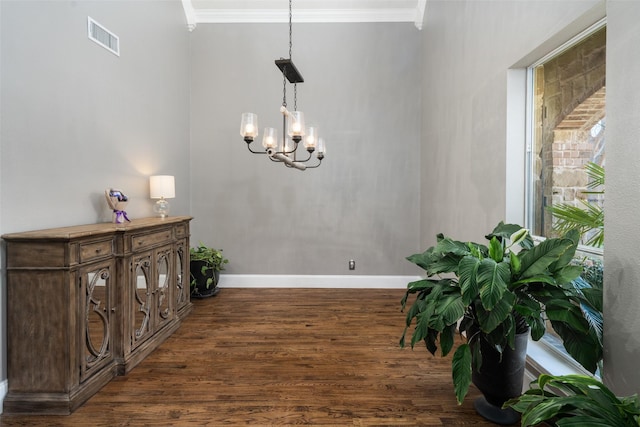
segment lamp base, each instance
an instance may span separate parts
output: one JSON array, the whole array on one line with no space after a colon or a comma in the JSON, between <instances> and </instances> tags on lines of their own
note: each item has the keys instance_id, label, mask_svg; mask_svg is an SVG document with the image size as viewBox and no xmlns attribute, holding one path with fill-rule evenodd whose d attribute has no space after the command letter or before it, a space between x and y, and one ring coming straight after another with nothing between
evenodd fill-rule
<instances>
[{"instance_id":1,"label":"lamp base","mask_svg":"<svg viewBox=\"0 0 640 427\"><path fill-rule=\"evenodd\" d=\"M154 205L153 209L154 211L160 218L164 218L168 216L170 206L168 201L164 198L160 198Z\"/></svg>"}]
</instances>

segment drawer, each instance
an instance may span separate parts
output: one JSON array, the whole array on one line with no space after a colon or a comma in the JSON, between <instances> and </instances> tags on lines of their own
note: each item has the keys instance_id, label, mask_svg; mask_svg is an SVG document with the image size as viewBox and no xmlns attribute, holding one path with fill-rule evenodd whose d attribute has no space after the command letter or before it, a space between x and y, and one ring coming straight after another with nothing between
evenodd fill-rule
<instances>
[{"instance_id":1,"label":"drawer","mask_svg":"<svg viewBox=\"0 0 640 427\"><path fill-rule=\"evenodd\" d=\"M176 225L175 230L176 234L176 238L180 239L181 238L186 237L188 233L187 229L187 225L183 224L178 224L180 225Z\"/></svg>"},{"instance_id":2,"label":"drawer","mask_svg":"<svg viewBox=\"0 0 640 427\"><path fill-rule=\"evenodd\" d=\"M81 263L111 255L113 252L113 246L112 241L110 238L109 240L97 241L99 242L84 243L80 244L80 261Z\"/></svg>"},{"instance_id":3,"label":"drawer","mask_svg":"<svg viewBox=\"0 0 640 427\"><path fill-rule=\"evenodd\" d=\"M132 250L138 250L151 247L159 244L168 243L172 241L172 234L171 229L167 229L157 232L144 234L140 234L132 236Z\"/></svg>"}]
</instances>

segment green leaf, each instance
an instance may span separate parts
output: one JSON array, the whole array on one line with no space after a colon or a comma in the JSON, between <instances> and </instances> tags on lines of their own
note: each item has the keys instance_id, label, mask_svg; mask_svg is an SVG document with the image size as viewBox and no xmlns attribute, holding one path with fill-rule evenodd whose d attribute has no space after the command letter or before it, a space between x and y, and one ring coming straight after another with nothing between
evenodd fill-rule
<instances>
[{"instance_id":1,"label":"green leaf","mask_svg":"<svg viewBox=\"0 0 640 427\"><path fill-rule=\"evenodd\" d=\"M439 300L437 306L438 306L436 314L441 317L445 326L457 323L459 319L463 317L466 308L466 304L463 304L461 295L456 293L451 293Z\"/></svg>"},{"instance_id":2,"label":"green leaf","mask_svg":"<svg viewBox=\"0 0 640 427\"><path fill-rule=\"evenodd\" d=\"M585 166L585 170L589 178L589 182L586 187L592 189L605 185L605 171L604 167L597 164L593 162L588 162ZM604 191L601 192L604 193Z\"/></svg>"},{"instance_id":3,"label":"green leaf","mask_svg":"<svg viewBox=\"0 0 640 427\"><path fill-rule=\"evenodd\" d=\"M567 300L557 299L551 299L546 304L546 313L549 320L565 323L571 326L575 330L581 333L588 333L588 325L581 312L579 307Z\"/></svg>"},{"instance_id":4,"label":"green leaf","mask_svg":"<svg viewBox=\"0 0 640 427\"><path fill-rule=\"evenodd\" d=\"M558 270L562 269L571 263L575 257L575 252L577 248L578 244L580 240L580 232L576 229L572 229L567 231L563 238L570 240L572 244L556 261L549 265L549 271L554 275Z\"/></svg>"},{"instance_id":5,"label":"green leaf","mask_svg":"<svg viewBox=\"0 0 640 427\"><path fill-rule=\"evenodd\" d=\"M509 264L505 262L496 263L493 259L483 259L478 268L478 273L477 280L479 288L481 301L485 309L491 310L502 297L507 289L507 283L510 278L510 273Z\"/></svg>"},{"instance_id":6,"label":"green leaf","mask_svg":"<svg viewBox=\"0 0 640 427\"><path fill-rule=\"evenodd\" d=\"M591 333L583 333L567 324L562 322L552 321L551 323L553 328L562 339L562 343L568 354L572 357L589 372L595 373L599 363L603 356L602 351L602 346L596 337Z\"/></svg>"},{"instance_id":7,"label":"green leaf","mask_svg":"<svg viewBox=\"0 0 640 427\"><path fill-rule=\"evenodd\" d=\"M425 339L427 336L429 328L429 316L425 315L425 313L421 313L416 316L416 325L413 334L412 333L411 347L414 348L415 344Z\"/></svg>"},{"instance_id":8,"label":"green leaf","mask_svg":"<svg viewBox=\"0 0 640 427\"><path fill-rule=\"evenodd\" d=\"M520 279L524 279L536 276L540 276L548 274L547 268L558 259L573 246L573 242L568 239L547 239L531 249L525 252L519 257L521 262L521 268Z\"/></svg>"},{"instance_id":9,"label":"green leaf","mask_svg":"<svg viewBox=\"0 0 640 427\"><path fill-rule=\"evenodd\" d=\"M490 258L497 262L501 262L504 257L504 249L503 245L496 237L492 237L490 241L489 248L489 254Z\"/></svg>"},{"instance_id":10,"label":"green leaf","mask_svg":"<svg viewBox=\"0 0 640 427\"><path fill-rule=\"evenodd\" d=\"M519 298L518 303L514 307L514 311L522 315L525 319L530 328L530 336L534 341L538 341L546 333L546 324L542 316L542 308L539 302L526 295L524 295Z\"/></svg>"},{"instance_id":11,"label":"green leaf","mask_svg":"<svg viewBox=\"0 0 640 427\"><path fill-rule=\"evenodd\" d=\"M451 254L461 257L469 255L470 251L466 243L458 241L455 241L447 237L440 240L434 248L434 253L447 255Z\"/></svg>"},{"instance_id":12,"label":"green leaf","mask_svg":"<svg viewBox=\"0 0 640 427\"><path fill-rule=\"evenodd\" d=\"M478 322L481 329L484 333L488 334L492 332L503 322L508 318L513 310L515 300L515 296L511 293L507 292L494 306L491 310L484 310L482 306L476 309Z\"/></svg>"},{"instance_id":13,"label":"green leaf","mask_svg":"<svg viewBox=\"0 0 640 427\"><path fill-rule=\"evenodd\" d=\"M426 270L427 275L431 276L443 273L448 273L456 271L460 260L460 257L456 255L452 255L448 255L442 256L435 259L429 264Z\"/></svg>"},{"instance_id":14,"label":"green leaf","mask_svg":"<svg viewBox=\"0 0 640 427\"><path fill-rule=\"evenodd\" d=\"M569 265L556 271L553 275L556 283L561 284L565 284L570 282L574 280L579 277L582 272L583 267L580 265Z\"/></svg>"},{"instance_id":15,"label":"green leaf","mask_svg":"<svg viewBox=\"0 0 640 427\"><path fill-rule=\"evenodd\" d=\"M478 270L481 260L472 256L466 256L461 259L458 267L459 283L462 295L462 301L464 305L469 305L472 300L477 296L479 292L477 280Z\"/></svg>"},{"instance_id":16,"label":"green leaf","mask_svg":"<svg viewBox=\"0 0 640 427\"><path fill-rule=\"evenodd\" d=\"M472 373L471 364L472 360L471 355L471 351L468 344L463 344L458 347L453 356L452 363L452 374L455 392L458 404L462 404L471 383Z\"/></svg>"},{"instance_id":17,"label":"green leaf","mask_svg":"<svg viewBox=\"0 0 640 427\"><path fill-rule=\"evenodd\" d=\"M437 345L436 345L438 334L438 332L434 330L430 329L427 334L427 336L425 339L425 344L427 349L431 354L435 356L437 349Z\"/></svg>"},{"instance_id":18,"label":"green leaf","mask_svg":"<svg viewBox=\"0 0 640 427\"><path fill-rule=\"evenodd\" d=\"M440 340L441 354L443 357L448 355L453 347L455 339L456 329L456 324L453 324L443 330L440 334Z\"/></svg>"},{"instance_id":19,"label":"green leaf","mask_svg":"<svg viewBox=\"0 0 640 427\"><path fill-rule=\"evenodd\" d=\"M520 260L517 255L513 252L509 252L510 258L511 270L513 274L518 275L520 272L521 268L521 264Z\"/></svg>"},{"instance_id":20,"label":"green leaf","mask_svg":"<svg viewBox=\"0 0 640 427\"><path fill-rule=\"evenodd\" d=\"M567 427L602 426L613 427L638 426L637 416L640 411L640 406L636 395L627 398L619 399L599 381L591 377L580 375L570 375L562 376L540 375L537 381L537 388L532 388L526 391L522 396L512 399L505 403L504 407L511 407L522 414L521 422L523 426L538 425L546 421L553 425Z\"/></svg>"},{"instance_id":21,"label":"green leaf","mask_svg":"<svg viewBox=\"0 0 640 427\"><path fill-rule=\"evenodd\" d=\"M424 269L427 270L432 261L433 255L433 248L430 248L422 253L410 255L406 259Z\"/></svg>"},{"instance_id":22,"label":"green leaf","mask_svg":"<svg viewBox=\"0 0 640 427\"><path fill-rule=\"evenodd\" d=\"M595 231L592 237L587 240L584 244L599 247L603 246L604 238L604 211L600 206L581 200L581 206L577 206L566 204L561 204L550 206L546 209L556 218L552 228L559 233L564 233L572 229L577 229L581 235L585 235L588 231Z\"/></svg>"}]
</instances>

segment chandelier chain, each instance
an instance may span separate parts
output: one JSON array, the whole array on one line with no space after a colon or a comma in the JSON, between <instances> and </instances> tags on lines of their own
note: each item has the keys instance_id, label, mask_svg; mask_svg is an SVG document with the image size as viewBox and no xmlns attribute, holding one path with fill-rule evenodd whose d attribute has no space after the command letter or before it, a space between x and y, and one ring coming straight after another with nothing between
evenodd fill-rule
<instances>
[{"instance_id":1,"label":"chandelier chain","mask_svg":"<svg viewBox=\"0 0 640 427\"><path fill-rule=\"evenodd\" d=\"M292 60L292 0L289 0L289 59ZM297 83L294 83L294 111L297 111Z\"/></svg>"},{"instance_id":2,"label":"chandelier chain","mask_svg":"<svg viewBox=\"0 0 640 427\"><path fill-rule=\"evenodd\" d=\"M292 57L292 0L289 0L289 58L291 61Z\"/></svg>"},{"instance_id":3,"label":"chandelier chain","mask_svg":"<svg viewBox=\"0 0 640 427\"><path fill-rule=\"evenodd\" d=\"M282 106L286 108L287 107L286 94L286 87L287 81L285 76L283 72L283 97Z\"/></svg>"}]
</instances>

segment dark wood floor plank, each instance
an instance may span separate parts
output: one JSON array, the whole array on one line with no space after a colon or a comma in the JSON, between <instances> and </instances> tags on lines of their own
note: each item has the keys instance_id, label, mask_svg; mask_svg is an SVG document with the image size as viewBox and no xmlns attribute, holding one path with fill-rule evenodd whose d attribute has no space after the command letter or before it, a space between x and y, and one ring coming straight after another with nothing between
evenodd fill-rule
<instances>
[{"instance_id":1,"label":"dark wood floor plank","mask_svg":"<svg viewBox=\"0 0 640 427\"><path fill-rule=\"evenodd\" d=\"M175 334L126 376L116 378L70 416L1 415L1 426L214 426L229 425L406 426L492 426L475 413L472 402L480 393L473 387L463 405L457 406L452 387L449 358L432 357L424 348L400 349L398 343L404 324L404 314L399 311L403 290L311 289L224 289L214 298L194 301L195 309Z\"/></svg>"}]
</instances>

